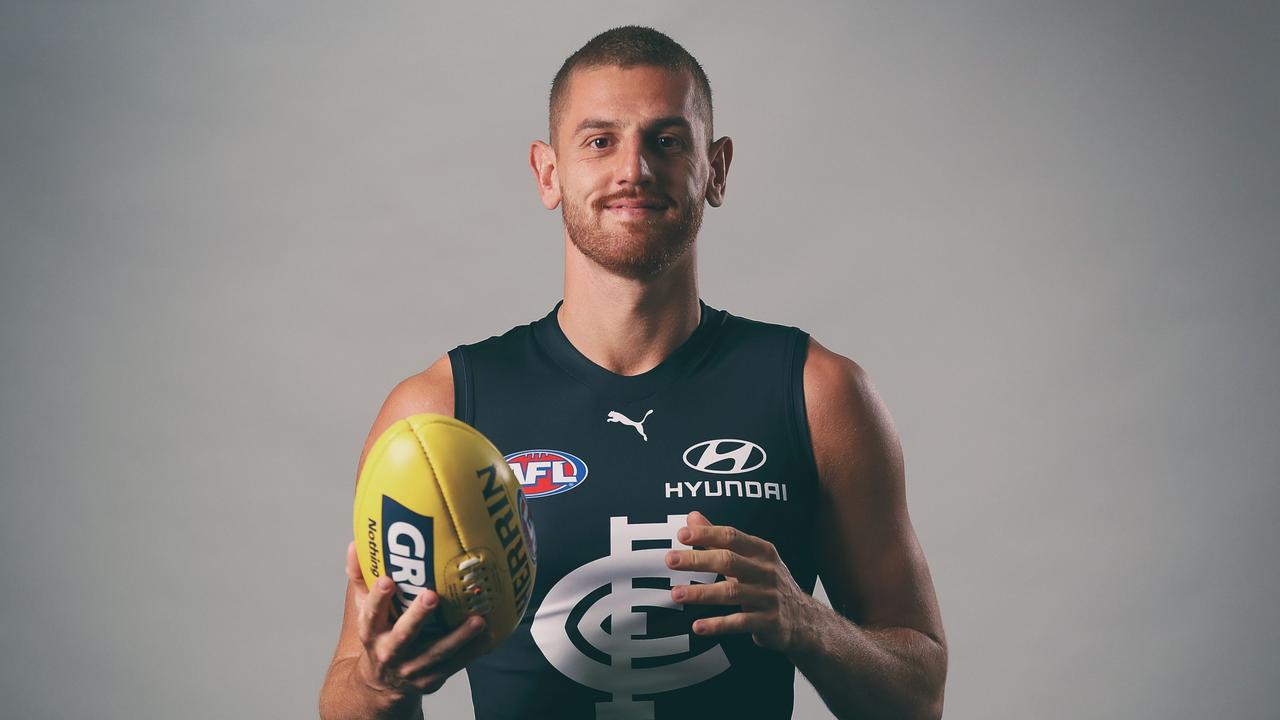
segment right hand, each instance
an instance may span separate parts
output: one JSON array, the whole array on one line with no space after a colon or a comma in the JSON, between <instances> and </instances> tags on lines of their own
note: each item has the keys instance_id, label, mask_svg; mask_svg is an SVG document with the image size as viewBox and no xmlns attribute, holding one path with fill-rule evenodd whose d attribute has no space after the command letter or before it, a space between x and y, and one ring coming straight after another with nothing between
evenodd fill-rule
<instances>
[{"instance_id":1,"label":"right hand","mask_svg":"<svg viewBox=\"0 0 1280 720\"><path fill-rule=\"evenodd\" d=\"M439 689L449 677L463 668L482 653L485 622L483 616L473 615L446 634L428 636L419 632L427 618L440 607L438 594L425 589L398 619L391 621L391 600L396 588L390 578L381 576L369 590L361 572L354 541L347 550L346 571L355 593L357 632L365 651L357 662L355 671L367 686L378 692L398 695L429 694Z\"/></svg>"}]
</instances>

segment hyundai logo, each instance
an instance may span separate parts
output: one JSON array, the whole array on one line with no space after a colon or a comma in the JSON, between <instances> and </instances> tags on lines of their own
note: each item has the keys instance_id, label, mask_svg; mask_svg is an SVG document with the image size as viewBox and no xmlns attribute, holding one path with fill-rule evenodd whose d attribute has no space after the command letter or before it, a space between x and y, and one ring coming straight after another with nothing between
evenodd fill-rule
<instances>
[{"instance_id":1,"label":"hyundai logo","mask_svg":"<svg viewBox=\"0 0 1280 720\"><path fill-rule=\"evenodd\" d=\"M717 439L701 442L690 447L684 452L683 459L685 464L691 468L704 472L719 474L733 474L749 472L762 466L767 458L763 448L749 441L737 439Z\"/></svg>"}]
</instances>

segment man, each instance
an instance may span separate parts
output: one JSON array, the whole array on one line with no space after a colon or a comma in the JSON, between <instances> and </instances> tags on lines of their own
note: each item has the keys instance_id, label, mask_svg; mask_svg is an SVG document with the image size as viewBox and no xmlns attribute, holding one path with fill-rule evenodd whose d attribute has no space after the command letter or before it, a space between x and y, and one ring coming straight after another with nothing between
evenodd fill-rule
<instances>
[{"instance_id":1,"label":"man","mask_svg":"<svg viewBox=\"0 0 1280 720\"><path fill-rule=\"evenodd\" d=\"M567 60L551 86L550 144L534 141L529 159L545 207L562 209L565 228L565 299L541 320L457 349L393 389L374 423L364 450L396 419L422 411L453 415L477 427L506 453L528 496L538 539L539 574L530 607L516 633L492 653L478 657L474 640L484 629L479 616L437 640L415 635L434 608L435 594L425 591L399 619L389 620L390 581L365 590L352 547L348 551L349 584L342 632L320 701L324 717L420 717L423 698L461 668L468 670L477 718L568 718L791 717L794 668L799 668L839 717L935 718L941 716L947 651L931 579L906 511L901 451L887 411L861 368L792 327L755 322L710 307L699 299L694 258L704 203L721 206L734 147L727 136L713 141L711 91L701 67L683 48L658 31L630 26L603 32ZM810 597L820 575L835 610Z\"/></svg>"}]
</instances>

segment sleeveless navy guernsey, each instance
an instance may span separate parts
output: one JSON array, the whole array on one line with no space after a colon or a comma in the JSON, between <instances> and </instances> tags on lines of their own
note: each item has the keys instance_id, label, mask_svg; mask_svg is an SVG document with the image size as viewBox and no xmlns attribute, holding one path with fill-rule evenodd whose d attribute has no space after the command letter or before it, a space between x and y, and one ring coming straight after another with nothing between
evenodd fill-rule
<instances>
[{"instance_id":1,"label":"sleeveless navy guernsey","mask_svg":"<svg viewBox=\"0 0 1280 720\"><path fill-rule=\"evenodd\" d=\"M544 718L584 719L692 717L691 713L714 712L713 717L790 718L793 704L794 667L781 654L756 646L749 634L708 637L691 633L693 619L731 613L740 608L674 604L669 593L673 584L708 583L723 577L666 568L665 552L684 547L674 536L690 511L699 510L715 524L726 524L773 542L801 589L812 594L816 575L814 525L818 482L803 400L803 367L809 336L799 328L752 321L700 303L700 326L660 365L638 376L619 376L591 362L568 341L556 318L560 303L540 320L449 352L455 387L455 417L479 429L506 455L527 497L536 537L537 577L528 610L511 639L467 667L477 720Z\"/></svg>"}]
</instances>

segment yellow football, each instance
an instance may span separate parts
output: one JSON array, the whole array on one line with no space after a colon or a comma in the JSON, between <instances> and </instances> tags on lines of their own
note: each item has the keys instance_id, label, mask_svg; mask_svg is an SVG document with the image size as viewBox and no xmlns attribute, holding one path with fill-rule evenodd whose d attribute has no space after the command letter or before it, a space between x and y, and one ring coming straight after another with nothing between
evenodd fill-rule
<instances>
[{"instance_id":1,"label":"yellow football","mask_svg":"<svg viewBox=\"0 0 1280 720\"><path fill-rule=\"evenodd\" d=\"M457 419L437 414L418 414L399 420L384 431L370 449L358 479L354 507L354 530L363 577L369 587L385 574L397 584L393 604L397 618L425 588L438 593L441 604L430 617L428 631L443 631L461 624L470 613L486 617L489 650L511 634L526 610L536 576L535 532L519 484L501 452L477 430Z\"/></svg>"}]
</instances>

